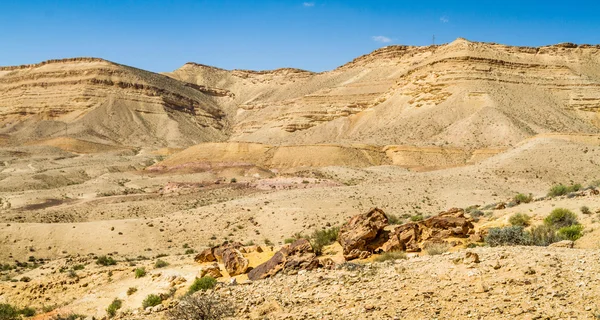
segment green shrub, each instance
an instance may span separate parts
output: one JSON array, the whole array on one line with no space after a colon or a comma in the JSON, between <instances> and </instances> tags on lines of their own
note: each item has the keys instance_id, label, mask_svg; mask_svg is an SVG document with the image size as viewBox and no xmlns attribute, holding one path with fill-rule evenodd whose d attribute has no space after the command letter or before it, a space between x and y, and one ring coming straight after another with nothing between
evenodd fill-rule
<instances>
[{"instance_id":1,"label":"green shrub","mask_svg":"<svg viewBox=\"0 0 600 320\"><path fill-rule=\"evenodd\" d=\"M11 305L10 304L2 303L4 304L0 304L0 320L16 320L20 319L19 313L17 309Z\"/></svg>"},{"instance_id":2,"label":"green shrub","mask_svg":"<svg viewBox=\"0 0 600 320\"><path fill-rule=\"evenodd\" d=\"M520 226L525 227L530 225L530 223L531 217L526 214L520 213L516 213L509 218L509 223L513 226Z\"/></svg>"},{"instance_id":3,"label":"green shrub","mask_svg":"<svg viewBox=\"0 0 600 320\"><path fill-rule=\"evenodd\" d=\"M112 257L102 256L101 256L96 260L96 264L104 266L116 265L117 264L116 259L115 261Z\"/></svg>"},{"instance_id":4,"label":"green shrub","mask_svg":"<svg viewBox=\"0 0 600 320\"><path fill-rule=\"evenodd\" d=\"M512 227L494 228L490 228L486 237L485 236L485 241L490 247L501 246L528 245L532 243L530 234L525 231L522 226L510 226Z\"/></svg>"},{"instance_id":5,"label":"green shrub","mask_svg":"<svg viewBox=\"0 0 600 320\"><path fill-rule=\"evenodd\" d=\"M569 193L578 191L582 189L582 186L579 184L575 184L570 186L566 186L562 184L558 184L558 185L553 186L548 193L548 196L553 197L555 197L565 195Z\"/></svg>"},{"instance_id":6,"label":"green shrub","mask_svg":"<svg viewBox=\"0 0 600 320\"><path fill-rule=\"evenodd\" d=\"M513 198L513 201L517 203L518 204L525 203L529 203L534 200L532 194L527 195L520 193Z\"/></svg>"},{"instance_id":7,"label":"green shrub","mask_svg":"<svg viewBox=\"0 0 600 320\"><path fill-rule=\"evenodd\" d=\"M569 210L562 208L556 208L544 219L544 223L557 229L573 225L578 224L577 216Z\"/></svg>"},{"instance_id":8,"label":"green shrub","mask_svg":"<svg viewBox=\"0 0 600 320\"><path fill-rule=\"evenodd\" d=\"M25 307L19 311L20 314L26 317L32 317L36 314L36 310L30 307Z\"/></svg>"},{"instance_id":9,"label":"green shrub","mask_svg":"<svg viewBox=\"0 0 600 320\"><path fill-rule=\"evenodd\" d=\"M411 221L416 222L424 220L424 218L422 214L418 214L418 215L411 216L410 219Z\"/></svg>"},{"instance_id":10,"label":"green shrub","mask_svg":"<svg viewBox=\"0 0 600 320\"><path fill-rule=\"evenodd\" d=\"M66 315L55 315L55 316L50 319L52 320L81 320L86 319L86 317L85 315L77 314L70 314Z\"/></svg>"},{"instance_id":11,"label":"green shrub","mask_svg":"<svg viewBox=\"0 0 600 320\"><path fill-rule=\"evenodd\" d=\"M134 272L135 272L135 278L140 278L145 276L146 275L146 271L145 268L141 267L143 268L136 268Z\"/></svg>"},{"instance_id":12,"label":"green shrub","mask_svg":"<svg viewBox=\"0 0 600 320\"><path fill-rule=\"evenodd\" d=\"M406 253L402 251L397 251L393 252L386 252L380 255L373 260L376 262L382 262L392 260L407 259Z\"/></svg>"},{"instance_id":13,"label":"green shrub","mask_svg":"<svg viewBox=\"0 0 600 320\"><path fill-rule=\"evenodd\" d=\"M586 214L587 215L592 214L592 213L589 207L585 206L582 206L580 209L580 210L582 214Z\"/></svg>"},{"instance_id":14,"label":"green shrub","mask_svg":"<svg viewBox=\"0 0 600 320\"><path fill-rule=\"evenodd\" d=\"M186 248L185 254L194 254L195 252L195 250L191 248L187 249Z\"/></svg>"},{"instance_id":15,"label":"green shrub","mask_svg":"<svg viewBox=\"0 0 600 320\"><path fill-rule=\"evenodd\" d=\"M127 291L127 295L130 296L136 292L137 292L138 289L135 287L129 287Z\"/></svg>"},{"instance_id":16,"label":"green shrub","mask_svg":"<svg viewBox=\"0 0 600 320\"><path fill-rule=\"evenodd\" d=\"M76 265L72 267L72 270L79 271L77 270L82 270L86 267L84 265L80 264L78 265Z\"/></svg>"},{"instance_id":17,"label":"green shrub","mask_svg":"<svg viewBox=\"0 0 600 320\"><path fill-rule=\"evenodd\" d=\"M555 228L553 226L545 225L546 224L532 227L530 232L533 245L540 246L547 246L555 242L563 240L557 233Z\"/></svg>"},{"instance_id":18,"label":"green shrub","mask_svg":"<svg viewBox=\"0 0 600 320\"><path fill-rule=\"evenodd\" d=\"M333 227L328 229L322 230L315 230L312 235L310 241L312 247L316 255L321 255L324 247L333 243L337 240L339 232L339 227Z\"/></svg>"},{"instance_id":19,"label":"green shrub","mask_svg":"<svg viewBox=\"0 0 600 320\"><path fill-rule=\"evenodd\" d=\"M237 179L235 178L231 178L230 181L230 183L237 183Z\"/></svg>"},{"instance_id":20,"label":"green shrub","mask_svg":"<svg viewBox=\"0 0 600 320\"><path fill-rule=\"evenodd\" d=\"M433 244L429 244L424 248L428 255L439 255L448 251L450 247L447 243L431 243Z\"/></svg>"},{"instance_id":21,"label":"green shrub","mask_svg":"<svg viewBox=\"0 0 600 320\"><path fill-rule=\"evenodd\" d=\"M210 294L203 294L189 295L182 298L180 303L174 307L169 309L166 313L169 320L217 320L225 318L233 317L235 314L236 307L232 301L212 293Z\"/></svg>"},{"instance_id":22,"label":"green shrub","mask_svg":"<svg viewBox=\"0 0 600 320\"><path fill-rule=\"evenodd\" d=\"M160 259L158 259L155 263L154 267L157 268L161 268L165 267L169 265L169 263Z\"/></svg>"},{"instance_id":23,"label":"green shrub","mask_svg":"<svg viewBox=\"0 0 600 320\"><path fill-rule=\"evenodd\" d=\"M117 310L121 308L122 306L122 300L115 298L106 310L107 313L111 318L115 316L117 312Z\"/></svg>"},{"instance_id":24,"label":"green shrub","mask_svg":"<svg viewBox=\"0 0 600 320\"><path fill-rule=\"evenodd\" d=\"M388 221L389 224L392 225L398 225L403 223L403 219L399 217L396 215L390 214L386 214Z\"/></svg>"},{"instance_id":25,"label":"green shrub","mask_svg":"<svg viewBox=\"0 0 600 320\"><path fill-rule=\"evenodd\" d=\"M578 224L577 225L573 225L565 227L560 228L558 231L558 235L562 238L573 241L577 240L582 237L583 226Z\"/></svg>"},{"instance_id":26,"label":"green shrub","mask_svg":"<svg viewBox=\"0 0 600 320\"><path fill-rule=\"evenodd\" d=\"M209 276L205 276L201 278L196 278L194 282L190 287L188 291L189 294L191 294L201 290L204 291L214 288L218 281L214 278Z\"/></svg>"},{"instance_id":27,"label":"green shrub","mask_svg":"<svg viewBox=\"0 0 600 320\"><path fill-rule=\"evenodd\" d=\"M158 305L162 303L162 301L161 297L155 294L150 294L143 300L142 305L144 309L148 307L153 307Z\"/></svg>"},{"instance_id":28,"label":"green shrub","mask_svg":"<svg viewBox=\"0 0 600 320\"><path fill-rule=\"evenodd\" d=\"M290 244L296 241L298 239L292 238L286 238L285 240L284 238L284 243L286 244Z\"/></svg>"}]
</instances>

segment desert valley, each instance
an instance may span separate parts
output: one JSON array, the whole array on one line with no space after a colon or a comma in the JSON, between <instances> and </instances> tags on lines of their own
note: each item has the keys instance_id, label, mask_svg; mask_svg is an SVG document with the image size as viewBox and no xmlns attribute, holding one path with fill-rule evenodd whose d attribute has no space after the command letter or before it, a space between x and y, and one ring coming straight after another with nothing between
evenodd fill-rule
<instances>
[{"instance_id":1,"label":"desert valley","mask_svg":"<svg viewBox=\"0 0 600 320\"><path fill-rule=\"evenodd\" d=\"M565 43L539 47L517 47L459 39L445 45L383 47L329 71L318 73L290 68L263 71L228 70L191 62L171 72L155 73L97 58L69 58L0 69L0 319L238 319L600 319L600 46Z\"/></svg>"}]
</instances>

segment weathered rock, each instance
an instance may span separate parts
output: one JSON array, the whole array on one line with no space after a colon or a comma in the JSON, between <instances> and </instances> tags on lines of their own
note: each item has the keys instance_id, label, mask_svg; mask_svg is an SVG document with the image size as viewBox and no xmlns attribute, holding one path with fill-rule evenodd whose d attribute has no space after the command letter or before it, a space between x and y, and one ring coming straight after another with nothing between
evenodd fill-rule
<instances>
[{"instance_id":1,"label":"weathered rock","mask_svg":"<svg viewBox=\"0 0 600 320\"><path fill-rule=\"evenodd\" d=\"M348 222L341 227L339 234L338 240L342 246L344 255L350 255L350 253L356 250L370 252L379 247L389 239L383 229L388 225L388 220L385 214L381 209L374 208L365 213L352 217Z\"/></svg>"},{"instance_id":2,"label":"weathered rock","mask_svg":"<svg viewBox=\"0 0 600 320\"><path fill-rule=\"evenodd\" d=\"M416 223L412 222L396 227L393 232L389 235L389 240L375 250L385 252L402 250L409 252L417 252L422 250L427 243L440 243L445 242L444 239L451 237L465 238L473 234L473 229L472 218L465 215L463 209L454 208L435 216Z\"/></svg>"},{"instance_id":3,"label":"weathered rock","mask_svg":"<svg viewBox=\"0 0 600 320\"><path fill-rule=\"evenodd\" d=\"M214 278L218 278L222 277L219 266L217 263L215 263L201 268L200 273L200 277L209 276Z\"/></svg>"},{"instance_id":4,"label":"weathered rock","mask_svg":"<svg viewBox=\"0 0 600 320\"><path fill-rule=\"evenodd\" d=\"M216 261L216 259L213 253L213 249L211 248L209 248L204 250L197 255L196 256L194 260L198 263L203 263Z\"/></svg>"},{"instance_id":5,"label":"weathered rock","mask_svg":"<svg viewBox=\"0 0 600 320\"><path fill-rule=\"evenodd\" d=\"M291 273L296 272L299 270L313 270L319 266L319 261L314 253L309 241L305 239L299 239L293 243L285 246L274 255L271 259L251 270L248 274L248 278L251 280L257 280L266 278L274 275L281 271L285 273Z\"/></svg>"},{"instance_id":6,"label":"weathered rock","mask_svg":"<svg viewBox=\"0 0 600 320\"><path fill-rule=\"evenodd\" d=\"M570 240L563 240L558 242L550 244L549 247L564 248L573 248L574 246L574 242Z\"/></svg>"},{"instance_id":7,"label":"weathered rock","mask_svg":"<svg viewBox=\"0 0 600 320\"><path fill-rule=\"evenodd\" d=\"M224 253L227 249L233 249L240 250L243 246L244 245L238 242L230 242L232 243L227 243L223 244L220 246L212 248L212 252L215 258L218 260L224 261L223 257Z\"/></svg>"},{"instance_id":8,"label":"weathered rock","mask_svg":"<svg viewBox=\"0 0 600 320\"><path fill-rule=\"evenodd\" d=\"M230 276L234 276L246 273L248 269L249 265L249 261L243 255L239 250L232 248L227 248L222 254L222 259L226 269Z\"/></svg>"},{"instance_id":9,"label":"weathered rock","mask_svg":"<svg viewBox=\"0 0 600 320\"><path fill-rule=\"evenodd\" d=\"M480 261L478 254L477 254L473 252L466 252L465 257L463 260L464 263L479 263Z\"/></svg>"}]
</instances>

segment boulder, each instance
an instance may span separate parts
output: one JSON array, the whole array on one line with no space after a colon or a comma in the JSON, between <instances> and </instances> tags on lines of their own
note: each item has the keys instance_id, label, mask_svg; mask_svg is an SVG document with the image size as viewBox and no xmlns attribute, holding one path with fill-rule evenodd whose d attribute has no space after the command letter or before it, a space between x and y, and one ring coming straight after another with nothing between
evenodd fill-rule
<instances>
[{"instance_id":1,"label":"boulder","mask_svg":"<svg viewBox=\"0 0 600 320\"><path fill-rule=\"evenodd\" d=\"M570 240L561 240L563 241L556 242L549 245L549 247L562 248L573 248L574 246L574 242Z\"/></svg>"},{"instance_id":2,"label":"boulder","mask_svg":"<svg viewBox=\"0 0 600 320\"><path fill-rule=\"evenodd\" d=\"M204 263L216 261L216 259L213 253L213 249L211 248L209 248L204 250L197 255L196 255L194 260L198 263Z\"/></svg>"},{"instance_id":3,"label":"boulder","mask_svg":"<svg viewBox=\"0 0 600 320\"><path fill-rule=\"evenodd\" d=\"M343 249L344 255L350 255L351 252L356 252L352 256L357 256L356 250L370 253L376 248L380 246L388 240L387 234L383 230L388 224L388 220L385 214L381 209L374 208L365 213L352 217L349 221L340 228L338 239Z\"/></svg>"},{"instance_id":4,"label":"boulder","mask_svg":"<svg viewBox=\"0 0 600 320\"><path fill-rule=\"evenodd\" d=\"M468 264L471 263L480 263L480 260L478 254L473 252L466 252L463 262Z\"/></svg>"},{"instance_id":5,"label":"boulder","mask_svg":"<svg viewBox=\"0 0 600 320\"><path fill-rule=\"evenodd\" d=\"M416 223L412 222L396 227L389 236L389 240L374 251L380 252L400 251L413 252L418 252L422 250L427 243L443 243L445 239L452 237L463 238L469 237L473 232L472 217L466 216L463 209L454 208L435 216Z\"/></svg>"},{"instance_id":6,"label":"boulder","mask_svg":"<svg viewBox=\"0 0 600 320\"><path fill-rule=\"evenodd\" d=\"M223 257L224 253L227 249L233 249L240 250L243 246L244 245L238 242L232 242L230 243L225 243L220 246L212 248L212 251L214 256L217 260L224 261Z\"/></svg>"},{"instance_id":7,"label":"boulder","mask_svg":"<svg viewBox=\"0 0 600 320\"><path fill-rule=\"evenodd\" d=\"M273 276L281 271L288 274L292 274L297 272L300 270L313 270L319 266L319 261L314 253L311 245L309 241L305 239L300 239L292 243L281 248L271 259L251 270L248 274L248 278L253 281Z\"/></svg>"},{"instance_id":8,"label":"boulder","mask_svg":"<svg viewBox=\"0 0 600 320\"><path fill-rule=\"evenodd\" d=\"M216 262L212 264L207 266L202 267L200 271L200 277L209 276L216 279L222 277L219 266Z\"/></svg>"},{"instance_id":9,"label":"boulder","mask_svg":"<svg viewBox=\"0 0 600 320\"><path fill-rule=\"evenodd\" d=\"M234 276L246 273L248 269L249 265L249 261L243 255L240 251L234 248L226 248L222 253L222 259L226 269L230 276Z\"/></svg>"}]
</instances>

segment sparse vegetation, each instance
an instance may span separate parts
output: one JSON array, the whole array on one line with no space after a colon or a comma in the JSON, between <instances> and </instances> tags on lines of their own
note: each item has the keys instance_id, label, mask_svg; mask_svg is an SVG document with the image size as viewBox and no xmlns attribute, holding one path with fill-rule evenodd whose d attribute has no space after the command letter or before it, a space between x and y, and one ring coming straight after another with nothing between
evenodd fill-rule
<instances>
[{"instance_id":1,"label":"sparse vegetation","mask_svg":"<svg viewBox=\"0 0 600 320\"><path fill-rule=\"evenodd\" d=\"M115 260L111 257L104 256L100 256L96 261L96 264L103 266L117 265L115 264L117 264L116 260Z\"/></svg>"},{"instance_id":2,"label":"sparse vegetation","mask_svg":"<svg viewBox=\"0 0 600 320\"><path fill-rule=\"evenodd\" d=\"M530 225L530 222L531 218L529 215L521 213L516 213L509 218L509 223L513 226L517 226L526 227Z\"/></svg>"},{"instance_id":3,"label":"sparse vegetation","mask_svg":"<svg viewBox=\"0 0 600 320\"><path fill-rule=\"evenodd\" d=\"M569 210L562 208L555 208L544 220L544 224L551 226L557 229L559 229L563 227L567 227L573 225L578 224L577 216Z\"/></svg>"},{"instance_id":4,"label":"sparse vegetation","mask_svg":"<svg viewBox=\"0 0 600 320\"><path fill-rule=\"evenodd\" d=\"M533 201L533 197L531 193L527 195L523 194L524 193L518 193L512 200L518 204L525 203L529 203Z\"/></svg>"},{"instance_id":5,"label":"sparse vegetation","mask_svg":"<svg viewBox=\"0 0 600 320\"><path fill-rule=\"evenodd\" d=\"M579 224L575 224L577 225L566 226L568 227L563 227L558 230L558 235L562 238L573 241L577 240L582 237L583 226Z\"/></svg>"},{"instance_id":6,"label":"sparse vegetation","mask_svg":"<svg viewBox=\"0 0 600 320\"><path fill-rule=\"evenodd\" d=\"M137 287L129 287L127 291L127 295L130 296L136 292L138 291Z\"/></svg>"},{"instance_id":7,"label":"sparse vegetation","mask_svg":"<svg viewBox=\"0 0 600 320\"><path fill-rule=\"evenodd\" d=\"M163 260L159 259L158 259L155 263L154 267L157 268L161 268L165 267L169 265L169 263Z\"/></svg>"},{"instance_id":8,"label":"sparse vegetation","mask_svg":"<svg viewBox=\"0 0 600 320\"><path fill-rule=\"evenodd\" d=\"M386 252L380 255L373 260L376 262L382 262L386 261L403 259L407 259L406 253L402 251L394 251L392 252Z\"/></svg>"},{"instance_id":9,"label":"sparse vegetation","mask_svg":"<svg viewBox=\"0 0 600 320\"><path fill-rule=\"evenodd\" d=\"M153 307L158 305L162 303L162 301L161 297L155 294L150 294L143 300L142 305L143 308Z\"/></svg>"},{"instance_id":10,"label":"sparse vegetation","mask_svg":"<svg viewBox=\"0 0 600 320\"><path fill-rule=\"evenodd\" d=\"M328 229L322 230L315 230L312 235L310 241L312 247L316 255L321 255L324 247L331 244L337 240L339 232L339 227L333 227Z\"/></svg>"},{"instance_id":11,"label":"sparse vegetation","mask_svg":"<svg viewBox=\"0 0 600 320\"><path fill-rule=\"evenodd\" d=\"M562 196L567 194L573 192L579 191L583 187L579 184L575 184L570 186L566 186L562 184L558 184L558 185L553 186L548 193L548 197L553 197Z\"/></svg>"},{"instance_id":12,"label":"sparse vegetation","mask_svg":"<svg viewBox=\"0 0 600 320\"><path fill-rule=\"evenodd\" d=\"M66 315L56 315L50 319L54 320L82 320L86 318L86 316L85 315L77 314L70 314Z\"/></svg>"},{"instance_id":13,"label":"sparse vegetation","mask_svg":"<svg viewBox=\"0 0 600 320\"><path fill-rule=\"evenodd\" d=\"M589 207L586 206L582 206L580 209L581 213L584 214L588 215L592 214L592 213Z\"/></svg>"},{"instance_id":14,"label":"sparse vegetation","mask_svg":"<svg viewBox=\"0 0 600 320\"><path fill-rule=\"evenodd\" d=\"M285 240L284 238L284 243L286 244L290 244L296 241L296 239L294 238L286 238Z\"/></svg>"},{"instance_id":15,"label":"sparse vegetation","mask_svg":"<svg viewBox=\"0 0 600 320\"><path fill-rule=\"evenodd\" d=\"M419 215L414 215L410 217L410 220L414 222L416 222L424 220L424 218L422 214L417 214Z\"/></svg>"},{"instance_id":16,"label":"sparse vegetation","mask_svg":"<svg viewBox=\"0 0 600 320\"><path fill-rule=\"evenodd\" d=\"M134 272L135 272L135 278L140 278L145 276L146 275L146 271L145 268L141 267L143 268L136 268Z\"/></svg>"},{"instance_id":17,"label":"sparse vegetation","mask_svg":"<svg viewBox=\"0 0 600 320\"><path fill-rule=\"evenodd\" d=\"M545 225L540 225L531 228L531 233L530 231L532 241L532 245L541 246L547 246L555 242L563 240L557 233L555 228L551 226Z\"/></svg>"},{"instance_id":18,"label":"sparse vegetation","mask_svg":"<svg viewBox=\"0 0 600 320\"><path fill-rule=\"evenodd\" d=\"M198 291L205 291L211 289L216 285L217 281L215 278L209 276L205 276L201 278L196 278L194 282L190 287L188 291L188 294L192 294Z\"/></svg>"},{"instance_id":19,"label":"sparse vegetation","mask_svg":"<svg viewBox=\"0 0 600 320\"><path fill-rule=\"evenodd\" d=\"M0 304L0 320L16 320L20 319L20 317L18 309L9 304L3 303L4 304Z\"/></svg>"},{"instance_id":20,"label":"sparse vegetation","mask_svg":"<svg viewBox=\"0 0 600 320\"><path fill-rule=\"evenodd\" d=\"M230 183L237 183L237 179L235 178L231 178L230 181Z\"/></svg>"},{"instance_id":21,"label":"sparse vegetation","mask_svg":"<svg viewBox=\"0 0 600 320\"><path fill-rule=\"evenodd\" d=\"M168 319L173 320L218 320L226 317L230 317L234 315L235 308L230 301L224 299L219 297L214 293L209 294L199 294L189 295L183 298L178 305L167 312Z\"/></svg>"},{"instance_id":22,"label":"sparse vegetation","mask_svg":"<svg viewBox=\"0 0 600 320\"><path fill-rule=\"evenodd\" d=\"M32 317L36 314L36 310L30 307L25 307L18 312L25 317Z\"/></svg>"},{"instance_id":23,"label":"sparse vegetation","mask_svg":"<svg viewBox=\"0 0 600 320\"><path fill-rule=\"evenodd\" d=\"M386 214L389 224L394 225L398 225L403 223L403 219L402 219L396 215L390 214Z\"/></svg>"},{"instance_id":24,"label":"sparse vegetation","mask_svg":"<svg viewBox=\"0 0 600 320\"><path fill-rule=\"evenodd\" d=\"M119 309L122 307L122 300L115 298L106 310L107 313L110 318L114 317Z\"/></svg>"},{"instance_id":25,"label":"sparse vegetation","mask_svg":"<svg viewBox=\"0 0 600 320\"><path fill-rule=\"evenodd\" d=\"M530 234L524 230L523 226L518 225L514 226L499 228L490 228L486 237L485 236L485 241L488 245L493 247L498 246L530 245L532 243Z\"/></svg>"},{"instance_id":26,"label":"sparse vegetation","mask_svg":"<svg viewBox=\"0 0 600 320\"><path fill-rule=\"evenodd\" d=\"M448 251L450 247L447 243L433 243L429 244L424 248L428 255L439 255Z\"/></svg>"},{"instance_id":27,"label":"sparse vegetation","mask_svg":"<svg viewBox=\"0 0 600 320\"><path fill-rule=\"evenodd\" d=\"M185 254L194 254L195 252L195 250L191 248L187 249L186 248Z\"/></svg>"}]
</instances>

